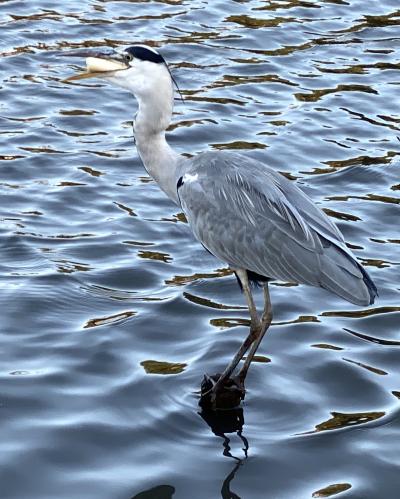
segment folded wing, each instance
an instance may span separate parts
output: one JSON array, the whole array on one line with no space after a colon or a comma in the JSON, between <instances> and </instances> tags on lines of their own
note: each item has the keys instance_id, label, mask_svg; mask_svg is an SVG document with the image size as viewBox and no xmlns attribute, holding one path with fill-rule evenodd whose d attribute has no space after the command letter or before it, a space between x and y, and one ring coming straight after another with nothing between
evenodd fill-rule
<instances>
[{"instance_id":1,"label":"folded wing","mask_svg":"<svg viewBox=\"0 0 400 499\"><path fill-rule=\"evenodd\" d=\"M180 177L178 184L178 195L182 208L197 239L213 254L234 268L243 268L269 278L323 287L353 303L363 305L373 303L376 293L376 287L364 269L355 259L347 247L339 230L330 220L295 184L262 163L239 154L223 152L209 152L200 155L190 162L190 167Z\"/></svg>"}]
</instances>

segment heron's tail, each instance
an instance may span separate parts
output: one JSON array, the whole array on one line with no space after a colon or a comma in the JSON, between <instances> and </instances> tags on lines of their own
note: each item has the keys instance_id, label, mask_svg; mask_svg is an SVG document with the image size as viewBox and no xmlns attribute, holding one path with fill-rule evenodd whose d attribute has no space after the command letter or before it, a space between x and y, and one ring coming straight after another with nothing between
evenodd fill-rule
<instances>
[{"instance_id":1,"label":"heron's tail","mask_svg":"<svg viewBox=\"0 0 400 499\"><path fill-rule=\"evenodd\" d=\"M321 280L320 285L324 288L332 292L350 302L357 305L366 306L373 304L376 297L378 295L376 286L362 265L350 254L341 248L330 242L329 246L324 248L324 252L321 258Z\"/></svg>"},{"instance_id":2,"label":"heron's tail","mask_svg":"<svg viewBox=\"0 0 400 499\"><path fill-rule=\"evenodd\" d=\"M370 305L374 304L375 299L378 295L378 292L375 283L374 283L369 275L363 267L359 264L359 268L363 275L363 280L369 292L370 299L369 304Z\"/></svg>"}]
</instances>

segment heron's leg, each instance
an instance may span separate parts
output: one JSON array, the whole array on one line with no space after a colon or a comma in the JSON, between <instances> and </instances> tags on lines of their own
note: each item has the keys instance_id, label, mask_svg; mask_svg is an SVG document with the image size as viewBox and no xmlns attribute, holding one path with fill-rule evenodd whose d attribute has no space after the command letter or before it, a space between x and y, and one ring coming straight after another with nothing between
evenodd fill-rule
<instances>
[{"instance_id":1,"label":"heron's leg","mask_svg":"<svg viewBox=\"0 0 400 499\"><path fill-rule=\"evenodd\" d=\"M252 345L248 355L243 366L240 371L238 377L242 385L244 385L244 381L251 363L258 348L266 332L271 324L273 315L271 302L269 292L268 283L264 283L264 308L261 320L260 326L259 333L256 338Z\"/></svg>"},{"instance_id":2,"label":"heron's leg","mask_svg":"<svg viewBox=\"0 0 400 499\"><path fill-rule=\"evenodd\" d=\"M239 279L243 289L246 299L250 315L251 321L251 328L259 327L259 319L257 311L251 291L247 272L246 270L236 269L235 272Z\"/></svg>"},{"instance_id":3,"label":"heron's leg","mask_svg":"<svg viewBox=\"0 0 400 499\"><path fill-rule=\"evenodd\" d=\"M218 390L230 376L241 360L251 345L258 337L261 323L258 316L256 308L250 288L247 272L248 271L240 269L235 271L241 283L247 302L251 318L250 331L248 335L242 344L229 365L226 368L216 383L213 388L214 393L218 391Z\"/></svg>"}]
</instances>

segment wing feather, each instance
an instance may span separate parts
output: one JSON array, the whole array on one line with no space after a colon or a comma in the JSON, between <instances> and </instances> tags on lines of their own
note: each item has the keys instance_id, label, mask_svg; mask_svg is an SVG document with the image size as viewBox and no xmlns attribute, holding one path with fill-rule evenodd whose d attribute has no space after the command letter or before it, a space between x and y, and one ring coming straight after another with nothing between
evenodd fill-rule
<instances>
[{"instance_id":1,"label":"wing feather","mask_svg":"<svg viewBox=\"0 0 400 499\"><path fill-rule=\"evenodd\" d=\"M325 287L354 303L367 303L367 298L373 300L373 283L365 280L368 276L345 245L343 237L337 228L322 211L292 182L259 162L238 154L221 152L217 153L204 153L191 160L178 190L178 196L183 210L195 235L209 251L233 267L246 269L270 278ZM191 179L185 183L186 175Z\"/></svg>"}]
</instances>

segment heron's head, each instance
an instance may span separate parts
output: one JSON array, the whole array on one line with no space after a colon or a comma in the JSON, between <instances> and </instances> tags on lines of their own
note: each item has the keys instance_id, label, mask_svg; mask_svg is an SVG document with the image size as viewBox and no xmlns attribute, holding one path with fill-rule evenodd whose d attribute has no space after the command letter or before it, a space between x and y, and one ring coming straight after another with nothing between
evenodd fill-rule
<instances>
[{"instance_id":1,"label":"heron's head","mask_svg":"<svg viewBox=\"0 0 400 499\"><path fill-rule=\"evenodd\" d=\"M67 81L77 80L85 78L100 78L125 89L132 93L140 100L148 98L154 99L160 93L165 100L173 97L173 87L171 74L167 65L161 54L154 48L143 45L134 45L122 50L115 50L99 52L79 52L67 55L86 56L86 72L67 78Z\"/></svg>"}]
</instances>

